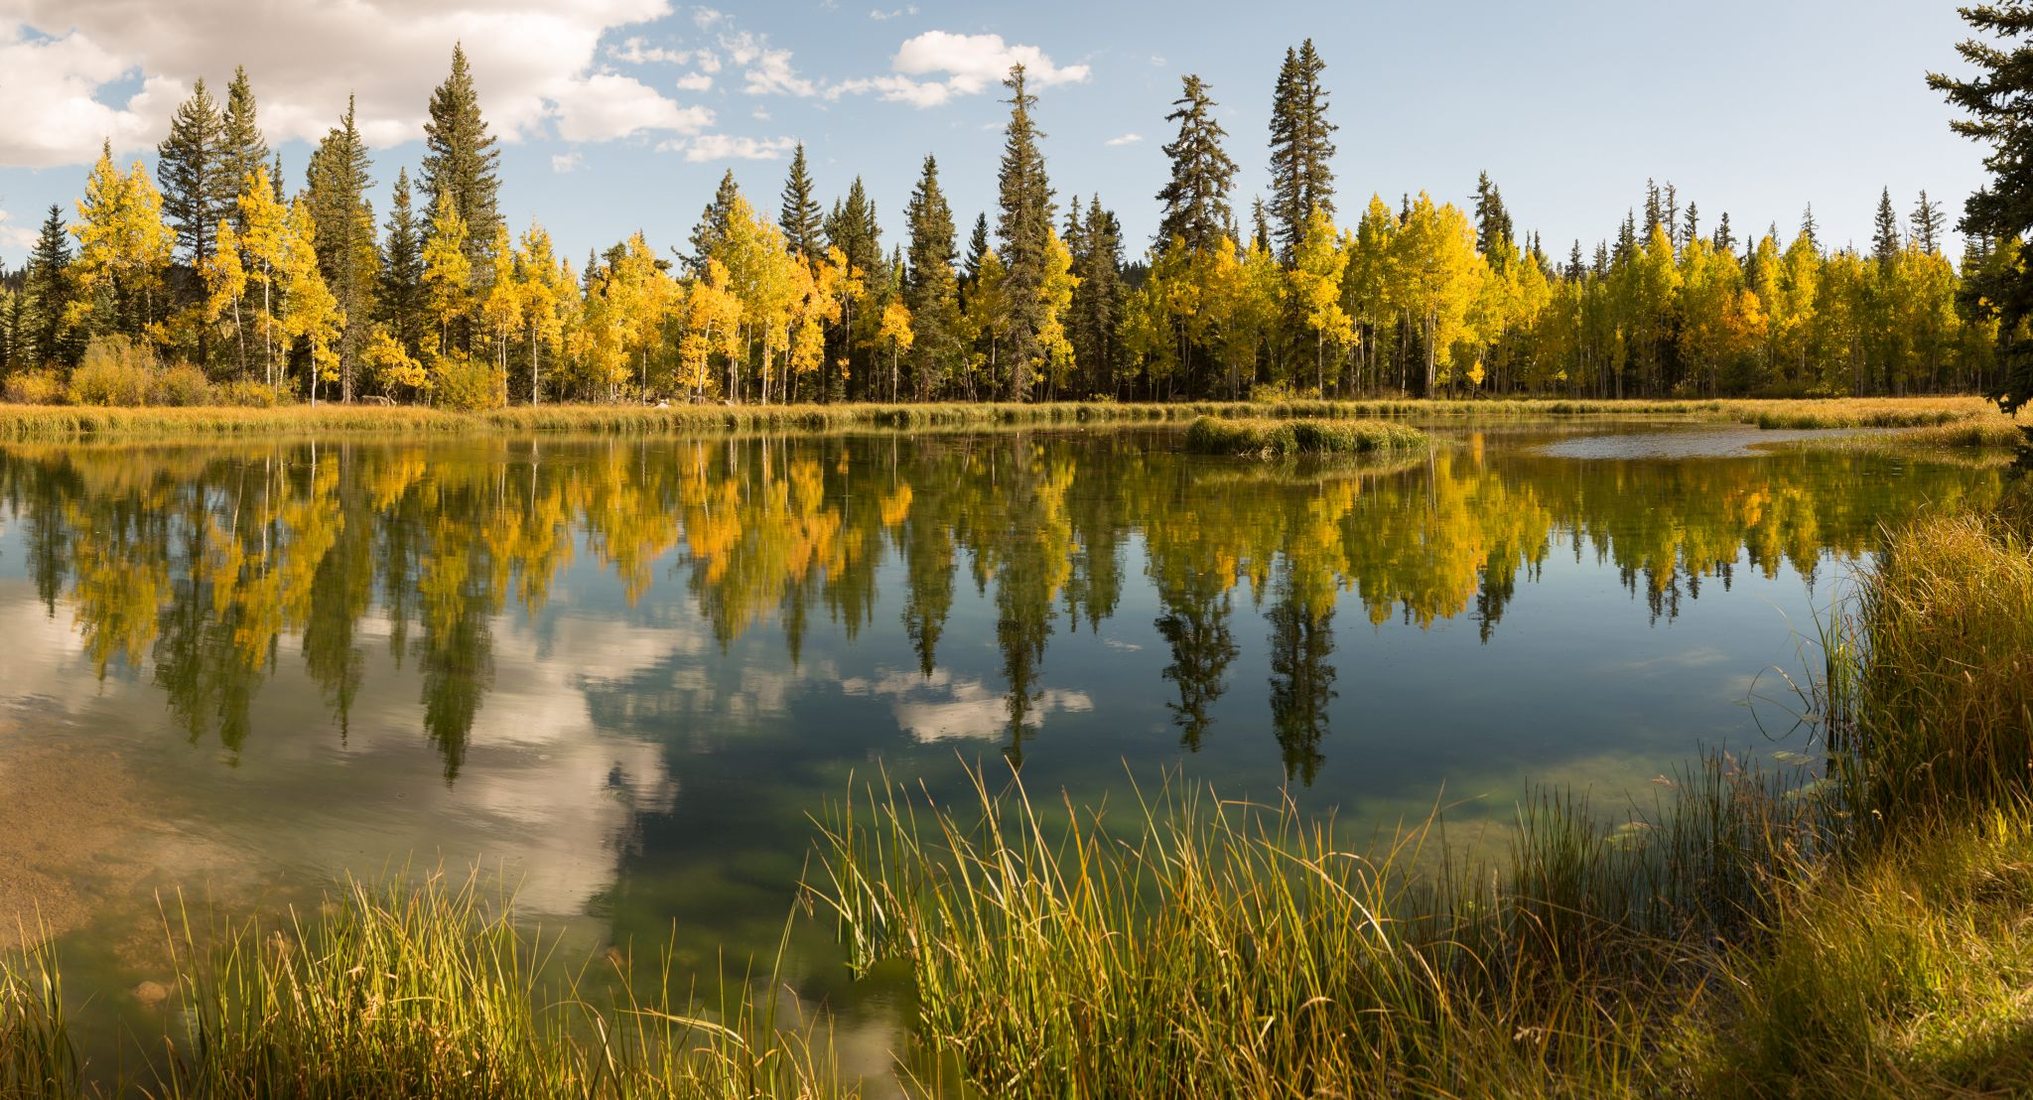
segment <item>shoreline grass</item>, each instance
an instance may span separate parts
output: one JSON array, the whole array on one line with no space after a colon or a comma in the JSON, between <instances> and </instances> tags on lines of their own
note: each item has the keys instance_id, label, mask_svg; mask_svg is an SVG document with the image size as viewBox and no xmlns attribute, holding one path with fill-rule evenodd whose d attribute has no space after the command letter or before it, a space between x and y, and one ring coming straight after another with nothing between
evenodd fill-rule
<instances>
[{"instance_id":1,"label":"shoreline grass","mask_svg":"<svg viewBox=\"0 0 2033 1100\"><path fill-rule=\"evenodd\" d=\"M94 1083L71 1045L52 953L45 949L16 964L0 958L0 1097L22 1100L90 1095L108 1089L163 1098L351 1097L692 1098L852 1096L822 1054L823 1036L777 1027L773 974L761 995L747 986L713 1013L666 988L646 1001L633 994L625 957L612 960L616 981L607 981L592 962L556 981L545 978L549 950L541 934L520 930L510 906L483 899L470 879L463 887L433 878L417 886L372 887L352 882L318 914L235 928L216 938L193 931L187 913L174 914L170 938L176 971L162 1034L132 1036L152 1056L144 1077Z\"/></svg>"},{"instance_id":2,"label":"shoreline grass","mask_svg":"<svg viewBox=\"0 0 2033 1100\"><path fill-rule=\"evenodd\" d=\"M1332 455L1419 451L1430 445L1430 437L1423 431L1402 423L1370 419L1351 420L1234 418L1203 416L1192 421L1185 436L1185 449L1202 454L1271 458L1298 455Z\"/></svg>"},{"instance_id":3,"label":"shoreline grass","mask_svg":"<svg viewBox=\"0 0 2033 1100\"><path fill-rule=\"evenodd\" d=\"M1127 403L1104 402L877 404L762 406L687 405L664 407L605 405L520 406L470 414L412 406L323 405L279 407L103 407L0 404L0 442L116 438L208 438L263 435L519 433L700 434L750 430L827 431L860 428L897 429L1007 425L1057 426L1182 423L1201 417L1286 420L1419 419L1466 422L1544 418L1674 417L1775 427L1834 428L1936 426L1978 421L2011 423L1980 397L1742 400L1390 399L1332 401Z\"/></svg>"}]
</instances>

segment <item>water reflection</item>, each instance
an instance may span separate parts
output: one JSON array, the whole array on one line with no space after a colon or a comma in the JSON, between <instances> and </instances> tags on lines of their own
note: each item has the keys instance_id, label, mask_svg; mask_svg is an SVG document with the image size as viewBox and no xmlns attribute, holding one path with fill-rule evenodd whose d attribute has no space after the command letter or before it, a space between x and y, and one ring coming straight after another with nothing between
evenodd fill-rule
<instances>
[{"instance_id":1,"label":"water reflection","mask_svg":"<svg viewBox=\"0 0 2033 1100\"><path fill-rule=\"evenodd\" d=\"M1048 687L1043 674L1055 636L1098 635L1117 618L1127 589L1167 653L1155 683L1120 683L1127 694L1162 690L1179 743L1196 752L1208 741L1252 619L1268 652L1268 718L1287 778L1311 784L1323 769L1337 689L1336 629L1419 628L1467 616L1486 645L1554 554L1613 570L1650 623L1672 623L1707 584L1731 585L1739 568L1770 578L1787 566L1812 581L1827 557L1862 553L1879 521L1920 506L1995 494L1997 473L1812 451L1710 460L1573 461L1472 437L1403 468L1273 467L1176 455L1170 434L1100 433L573 442L501 440L394 444L240 444L222 447L13 447L0 452L0 493L45 614L69 614L94 675L145 670L187 737L237 753L256 735L252 703L292 647L344 740L368 695L370 647L417 671L422 730L451 784L464 768L478 717L497 692L497 634L506 613L534 619L581 557L613 578L624 607L604 616L616 636L663 585L681 585L695 619L723 654L767 623L781 631L780 657L747 660L741 689L800 671L814 623L835 623L850 646L867 630L907 643L916 670L839 678L844 694L888 701L897 726L919 740L994 737L1017 763L1048 715L1093 710L1091 694ZM652 635L639 683L622 668L579 685L596 716L639 722L695 708ZM997 652L1000 685L947 665L942 649L990 641ZM951 621L964 582L993 618L957 633ZM725 702L713 684L690 689Z\"/></svg>"}]
</instances>

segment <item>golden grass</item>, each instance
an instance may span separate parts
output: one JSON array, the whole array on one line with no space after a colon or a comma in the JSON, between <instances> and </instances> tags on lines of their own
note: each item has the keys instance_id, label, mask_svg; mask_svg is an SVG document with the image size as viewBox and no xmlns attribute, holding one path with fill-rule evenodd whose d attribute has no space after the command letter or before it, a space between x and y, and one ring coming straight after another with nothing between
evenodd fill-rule
<instances>
[{"instance_id":1,"label":"golden grass","mask_svg":"<svg viewBox=\"0 0 2033 1100\"><path fill-rule=\"evenodd\" d=\"M1182 422L1205 416L1239 419L1389 419L1476 420L1584 417L1674 417L1786 427L1839 428L1957 424L1965 422L2010 423L1979 397L1800 400L1612 401L1521 399L1459 400L1393 399L1334 401L1127 403L1103 402L880 404L761 406L680 405L660 408L622 405L521 406L472 414L405 406L329 405L280 407L113 408L0 404L0 440L136 437L205 438L221 436L512 432L519 433L689 434L752 430L824 431L857 428L897 429L1010 425L1066 425Z\"/></svg>"}]
</instances>

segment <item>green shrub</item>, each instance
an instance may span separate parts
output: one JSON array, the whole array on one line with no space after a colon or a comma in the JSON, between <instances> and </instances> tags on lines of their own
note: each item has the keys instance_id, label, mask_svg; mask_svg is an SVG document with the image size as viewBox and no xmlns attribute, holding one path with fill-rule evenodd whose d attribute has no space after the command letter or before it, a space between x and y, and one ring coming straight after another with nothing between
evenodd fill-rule
<instances>
[{"instance_id":1,"label":"green shrub","mask_svg":"<svg viewBox=\"0 0 2033 1100\"><path fill-rule=\"evenodd\" d=\"M506 403L506 378L492 365L460 355L439 359L435 366L435 403L441 408L457 411L478 411L502 408Z\"/></svg>"},{"instance_id":2,"label":"green shrub","mask_svg":"<svg viewBox=\"0 0 2033 1100\"><path fill-rule=\"evenodd\" d=\"M124 337L109 336L94 338L87 348L82 361L72 375L69 385L70 401L80 405L133 407L146 404L156 375L156 365L152 355L145 347L137 346Z\"/></svg>"},{"instance_id":3,"label":"green shrub","mask_svg":"<svg viewBox=\"0 0 2033 1100\"><path fill-rule=\"evenodd\" d=\"M151 403L166 406L192 407L210 404L213 399L212 388L201 370L187 363L178 363L163 370L156 376L151 395Z\"/></svg>"},{"instance_id":4,"label":"green shrub","mask_svg":"<svg viewBox=\"0 0 2033 1100\"><path fill-rule=\"evenodd\" d=\"M32 405L54 405L63 403L66 395L65 386L53 371L45 369L32 369L15 375L7 380L4 390L0 394L9 403Z\"/></svg>"}]
</instances>

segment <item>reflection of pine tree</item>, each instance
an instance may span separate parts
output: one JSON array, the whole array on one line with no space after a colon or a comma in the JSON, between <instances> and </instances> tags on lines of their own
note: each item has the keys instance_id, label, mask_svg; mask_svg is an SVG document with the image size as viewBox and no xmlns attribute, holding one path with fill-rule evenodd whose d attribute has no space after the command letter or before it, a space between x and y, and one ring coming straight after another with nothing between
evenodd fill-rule
<instances>
[{"instance_id":1,"label":"reflection of pine tree","mask_svg":"<svg viewBox=\"0 0 2033 1100\"><path fill-rule=\"evenodd\" d=\"M1163 672L1164 678L1178 685L1179 702L1167 704L1182 732L1182 744L1190 751L1198 751L1211 720L1207 711L1226 690L1225 671L1238 653L1229 624L1232 600L1216 578L1203 573L1195 575L1184 592L1162 594L1165 614L1156 620L1155 627L1172 648L1172 662Z\"/></svg>"},{"instance_id":2,"label":"reflection of pine tree","mask_svg":"<svg viewBox=\"0 0 2033 1100\"><path fill-rule=\"evenodd\" d=\"M902 615L907 635L918 658L921 673L928 678L936 668L936 649L953 602L955 574L954 549L951 526L943 519L920 511L910 516L902 546L907 572L907 592Z\"/></svg>"},{"instance_id":3,"label":"reflection of pine tree","mask_svg":"<svg viewBox=\"0 0 2033 1100\"><path fill-rule=\"evenodd\" d=\"M201 510L194 508L182 526L185 570L170 586L170 598L160 615L153 653L155 683L167 692L171 710L194 744L209 730L215 731L222 746L236 753L244 744L251 727L251 701L264 677L264 666L247 662L245 651L234 641L246 618L235 604L220 614L214 611L213 583L199 564L206 560L212 526Z\"/></svg>"},{"instance_id":4,"label":"reflection of pine tree","mask_svg":"<svg viewBox=\"0 0 2033 1100\"><path fill-rule=\"evenodd\" d=\"M375 570L371 544L373 523L358 492L356 480L341 484L338 491L347 499L346 520L333 547L320 562L312 580L309 617L304 629L302 644L307 672L321 687L340 727L342 740L349 733L350 710L364 680L364 652L356 643L357 626L372 605Z\"/></svg>"},{"instance_id":5,"label":"reflection of pine tree","mask_svg":"<svg viewBox=\"0 0 2033 1100\"><path fill-rule=\"evenodd\" d=\"M1273 726L1282 751L1287 780L1295 778L1310 786L1324 760L1319 747L1328 730L1328 706L1337 695L1332 689L1336 671L1328 662L1333 650L1332 607L1316 609L1301 605L1287 576L1280 578L1276 600L1268 615L1271 628L1271 705Z\"/></svg>"}]
</instances>

